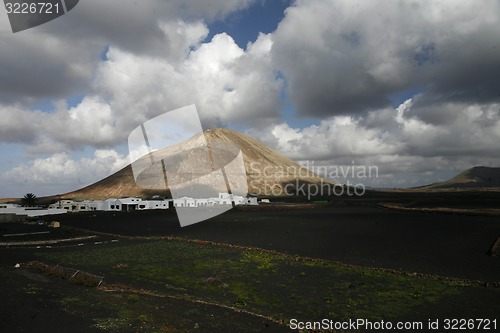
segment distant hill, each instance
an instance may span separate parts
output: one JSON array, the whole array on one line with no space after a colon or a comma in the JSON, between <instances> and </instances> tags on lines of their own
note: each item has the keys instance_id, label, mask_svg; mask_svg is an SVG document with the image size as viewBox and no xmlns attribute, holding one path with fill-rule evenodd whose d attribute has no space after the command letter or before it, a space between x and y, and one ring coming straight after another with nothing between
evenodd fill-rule
<instances>
[{"instance_id":1,"label":"distant hill","mask_svg":"<svg viewBox=\"0 0 500 333\"><path fill-rule=\"evenodd\" d=\"M432 184L417 188L420 189L459 189L492 188L500 188L500 168L492 167L477 166L467 170L452 178L446 181Z\"/></svg>"},{"instance_id":2,"label":"distant hill","mask_svg":"<svg viewBox=\"0 0 500 333\"><path fill-rule=\"evenodd\" d=\"M282 193L285 186L290 183L288 188L291 192L296 184L332 184L289 159L273 150L257 140L241 133L227 129L220 128L206 131L175 145L153 152L154 160L158 161L183 151L191 150L195 157L190 157L188 161L180 161L177 175L189 174L190 170L196 169L196 163L202 164L207 162L200 157L200 162L197 162L196 151L202 143L203 136L208 144L225 143L230 143L239 147L242 153L245 167L248 178L248 193L270 196L274 193ZM163 174L157 172L161 162L156 162L140 174L142 183L151 184L151 188L144 188L136 185L131 164L121 170L87 187L57 196L59 198L90 199L104 199L112 197L150 197L154 195L169 196L169 190L159 190L157 185L164 181ZM142 158L140 163L150 163L151 156L147 155ZM215 184L222 186L221 191L226 189L224 181ZM168 182L175 181L177 179L169 179Z\"/></svg>"}]
</instances>

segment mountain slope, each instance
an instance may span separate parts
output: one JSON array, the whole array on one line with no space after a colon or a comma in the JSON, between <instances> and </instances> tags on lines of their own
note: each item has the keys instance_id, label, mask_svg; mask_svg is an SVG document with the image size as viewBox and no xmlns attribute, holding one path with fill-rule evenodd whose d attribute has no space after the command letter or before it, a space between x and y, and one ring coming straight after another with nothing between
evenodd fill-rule
<instances>
[{"instance_id":1,"label":"mountain slope","mask_svg":"<svg viewBox=\"0 0 500 333\"><path fill-rule=\"evenodd\" d=\"M285 195L284 190L286 186L289 193L293 192L296 187L302 184L332 184L268 147L257 140L238 132L227 129L212 129L194 136L178 144L151 153L155 162L151 163L151 156L145 156L136 162L133 162L144 166L140 178L142 187L137 186L131 164L112 175L84 188L58 196L62 198L89 199L103 199L113 197L125 197L129 196L146 197L154 195L170 196L169 190L161 189L164 183L163 174L158 172L163 159L177 156L181 152L189 152L187 159L179 161L175 175L167 180L169 184L182 183L184 175L188 175L197 168L202 169L209 163L201 157L200 148L204 142L203 137L211 148L219 144L227 144L234 145L241 150L247 177L248 193L258 195ZM225 183L221 180L221 189L225 189ZM211 166L216 169L220 166Z\"/></svg>"},{"instance_id":2,"label":"mountain slope","mask_svg":"<svg viewBox=\"0 0 500 333\"><path fill-rule=\"evenodd\" d=\"M489 188L500 187L500 168L478 166L467 170L452 178L447 181L436 183L421 187L421 189L449 189L453 188L462 189Z\"/></svg>"}]
</instances>

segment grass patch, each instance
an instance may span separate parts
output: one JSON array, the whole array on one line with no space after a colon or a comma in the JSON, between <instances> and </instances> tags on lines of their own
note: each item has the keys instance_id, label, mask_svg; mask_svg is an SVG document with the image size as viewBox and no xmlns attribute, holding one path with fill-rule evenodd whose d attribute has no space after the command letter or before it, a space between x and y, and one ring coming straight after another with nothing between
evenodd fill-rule
<instances>
[{"instance_id":1,"label":"grass patch","mask_svg":"<svg viewBox=\"0 0 500 333\"><path fill-rule=\"evenodd\" d=\"M169 295L182 295L236 307L287 321L291 318L309 320L325 318L340 320L359 318L393 320L413 313L415 309L425 306L432 306L443 299L460 300L461 292L468 288L479 288L465 283L444 281L425 277L413 276L356 267L351 267L324 261L309 261L251 249L245 250L208 244L173 240L121 243L112 247L43 253L37 254L42 258L104 276L107 283L125 283L136 288L142 288ZM100 327L106 327L112 331L124 321L111 319L95 323ZM151 316L141 314L133 316L135 322L145 325L151 323ZM129 295L126 301L130 305L143 304L142 298Z\"/></svg>"},{"instance_id":2,"label":"grass patch","mask_svg":"<svg viewBox=\"0 0 500 333\"><path fill-rule=\"evenodd\" d=\"M241 256L240 262L244 264L257 264L256 268L260 270L266 270L271 269L274 265L273 261L276 261L283 258L271 254L266 252L252 251L244 251Z\"/></svg>"}]
</instances>

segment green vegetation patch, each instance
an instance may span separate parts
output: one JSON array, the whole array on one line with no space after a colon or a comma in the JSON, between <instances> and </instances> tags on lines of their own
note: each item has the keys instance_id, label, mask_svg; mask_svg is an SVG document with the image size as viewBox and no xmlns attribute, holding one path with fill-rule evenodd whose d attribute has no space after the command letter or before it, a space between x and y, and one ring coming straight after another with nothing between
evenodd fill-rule
<instances>
[{"instance_id":1,"label":"green vegetation patch","mask_svg":"<svg viewBox=\"0 0 500 333\"><path fill-rule=\"evenodd\" d=\"M252 249L242 249L210 244L175 240L121 243L110 247L80 249L73 251L64 250L38 254L42 259L105 276L104 283L122 283L135 288L150 290L160 294L187 297L244 309L256 313L287 321L291 318L306 320L364 318L374 320L393 320L413 314L416 309L430 309L442 305L443 299L449 304L464 302L463 292L472 288L483 288L465 283L453 283L428 277L413 276L365 268L347 266L325 261L315 261ZM114 330L123 323L119 320L110 320L97 323L98 327ZM152 317L145 313L134 316L136 323L148 324ZM135 306L143 301L131 294L126 300L127 306ZM498 288L491 291L498 293Z\"/></svg>"}]
</instances>

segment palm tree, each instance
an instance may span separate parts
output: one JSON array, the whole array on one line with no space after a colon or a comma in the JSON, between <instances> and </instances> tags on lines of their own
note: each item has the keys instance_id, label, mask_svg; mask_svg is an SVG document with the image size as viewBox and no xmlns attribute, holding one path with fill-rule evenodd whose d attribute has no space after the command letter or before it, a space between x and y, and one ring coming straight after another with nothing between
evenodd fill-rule
<instances>
[{"instance_id":1,"label":"palm tree","mask_svg":"<svg viewBox=\"0 0 500 333\"><path fill-rule=\"evenodd\" d=\"M22 199L22 206L28 207L32 207L37 205L38 204L38 200L35 194L31 193L27 193Z\"/></svg>"}]
</instances>

